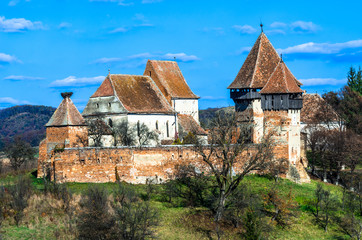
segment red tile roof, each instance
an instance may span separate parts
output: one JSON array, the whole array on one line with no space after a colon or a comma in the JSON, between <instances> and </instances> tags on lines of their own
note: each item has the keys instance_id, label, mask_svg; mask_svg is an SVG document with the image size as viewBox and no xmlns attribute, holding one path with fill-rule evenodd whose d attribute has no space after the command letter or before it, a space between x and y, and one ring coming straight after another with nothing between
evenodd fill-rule
<instances>
[{"instance_id":1,"label":"red tile roof","mask_svg":"<svg viewBox=\"0 0 362 240\"><path fill-rule=\"evenodd\" d=\"M48 123L47 122L46 127L59 126L85 126L86 124L82 116L70 98L70 96L73 94L69 93L62 93L63 99L59 106L52 116Z\"/></svg>"},{"instance_id":2,"label":"red tile roof","mask_svg":"<svg viewBox=\"0 0 362 240\"><path fill-rule=\"evenodd\" d=\"M334 121L338 121L338 115L332 108L329 104L327 104L323 98L317 94L304 94L303 97L303 107L301 110L301 122L310 124L314 123L318 123L328 121L332 122Z\"/></svg>"},{"instance_id":3,"label":"red tile roof","mask_svg":"<svg viewBox=\"0 0 362 240\"><path fill-rule=\"evenodd\" d=\"M91 98L98 97L114 96L114 90L111 82L109 78L109 76L107 76L105 80L102 83L95 93L91 96Z\"/></svg>"},{"instance_id":4,"label":"red tile roof","mask_svg":"<svg viewBox=\"0 0 362 240\"><path fill-rule=\"evenodd\" d=\"M280 58L278 54L264 33L261 33L255 43L248 55L243 65L235 79L230 85L227 89L236 88L262 88L273 72L275 68L278 64Z\"/></svg>"},{"instance_id":5,"label":"red tile roof","mask_svg":"<svg viewBox=\"0 0 362 240\"><path fill-rule=\"evenodd\" d=\"M199 97L193 93L188 85L185 80L179 67L177 63L173 61L164 61L148 60L144 74L146 76L150 76L155 82L158 87L169 102L170 104L172 98L189 98L194 99Z\"/></svg>"},{"instance_id":6,"label":"red tile roof","mask_svg":"<svg viewBox=\"0 0 362 240\"><path fill-rule=\"evenodd\" d=\"M178 114L178 117L179 123L183 129L183 131L188 133L189 132L195 133L197 135L207 135L206 131L199 125L191 115L182 114Z\"/></svg>"},{"instance_id":7,"label":"red tile roof","mask_svg":"<svg viewBox=\"0 0 362 240\"><path fill-rule=\"evenodd\" d=\"M296 78L293 75L282 60L279 63L265 85L260 92L262 94L284 93L303 93L303 91L297 84Z\"/></svg>"},{"instance_id":8,"label":"red tile roof","mask_svg":"<svg viewBox=\"0 0 362 240\"><path fill-rule=\"evenodd\" d=\"M266 35L262 32L259 36L251 50L248 55L244 63L236 77L234 81L229 85L228 89L253 88L263 88L270 77L274 71L276 67L280 61L280 58L277 52L270 42ZM295 79L298 86L302 85L299 81Z\"/></svg>"},{"instance_id":9,"label":"red tile roof","mask_svg":"<svg viewBox=\"0 0 362 240\"><path fill-rule=\"evenodd\" d=\"M128 112L133 113L165 113L167 114L174 113L174 111L152 79L148 76L126 75L113 74L108 76L110 80L106 79L104 81L110 81L116 95Z\"/></svg>"}]
</instances>

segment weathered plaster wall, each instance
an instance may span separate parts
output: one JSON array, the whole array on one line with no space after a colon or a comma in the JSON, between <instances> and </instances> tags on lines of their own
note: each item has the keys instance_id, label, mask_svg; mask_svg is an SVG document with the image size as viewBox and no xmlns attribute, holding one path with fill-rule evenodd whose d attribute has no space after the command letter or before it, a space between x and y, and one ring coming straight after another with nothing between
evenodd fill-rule
<instances>
[{"instance_id":1,"label":"weathered plaster wall","mask_svg":"<svg viewBox=\"0 0 362 240\"><path fill-rule=\"evenodd\" d=\"M199 116L198 103L198 99L172 99L172 106L175 110L177 112L181 114L185 114L190 115L199 123Z\"/></svg>"}]
</instances>

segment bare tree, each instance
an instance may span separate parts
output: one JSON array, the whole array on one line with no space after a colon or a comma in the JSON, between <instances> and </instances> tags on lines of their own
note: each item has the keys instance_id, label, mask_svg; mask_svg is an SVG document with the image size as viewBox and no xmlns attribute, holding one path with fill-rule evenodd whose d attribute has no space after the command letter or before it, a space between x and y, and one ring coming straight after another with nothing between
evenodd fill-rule
<instances>
[{"instance_id":1,"label":"bare tree","mask_svg":"<svg viewBox=\"0 0 362 240\"><path fill-rule=\"evenodd\" d=\"M150 130L146 124L142 123L143 124L137 123L136 130L137 137L139 145L142 146L150 144L153 140L154 141L158 142L158 136L156 132L154 131L150 131Z\"/></svg>"},{"instance_id":2,"label":"bare tree","mask_svg":"<svg viewBox=\"0 0 362 240\"><path fill-rule=\"evenodd\" d=\"M112 127L112 134L114 138L114 145L117 146L117 145L130 146L135 145L136 143L135 126L133 126L126 120L124 120L117 124Z\"/></svg>"},{"instance_id":3,"label":"bare tree","mask_svg":"<svg viewBox=\"0 0 362 240\"><path fill-rule=\"evenodd\" d=\"M237 188L247 173L259 170L264 170L272 164L274 143L273 137L273 131L266 133L259 144L249 144L250 137L247 133L251 134L251 124L245 124L238 126L235 115L225 114L226 115L216 117L212 123L212 127L209 132L209 145L204 145L200 143L195 145L195 151L201 155L203 161L206 165L211 175L215 177L218 194L214 219L216 223L218 238L220 238L219 227L219 221L222 219L226 200ZM237 173L233 172L237 169Z\"/></svg>"},{"instance_id":4,"label":"bare tree","mask_svg":"<svg viewBox=\"0 0 362 240\"><path fill-rule=\"evenodd\" d=\"M111 134L110 128L107 126L101 118L97 118L88 121L88 131L89 139L90 137L93 141L93 145L96 147L100 147L103 145L102 140L102 138L104 135Z\"/></svg>"},{"instance_id":5,"label":"bare tree","mask_svg":"<svg viewBox=\"0 0 362 240\"><path fill-rule=\"evenodd\" d=\"M31 147L29 143L25 142L21 137L17 136L14 141L14 142L9 144L5 149L5 153L8 158L9 158L11 167L16 171L17 170L23 165L26 161L33 160L36 153L36 151Z\"/></svg>"}]
</instances>

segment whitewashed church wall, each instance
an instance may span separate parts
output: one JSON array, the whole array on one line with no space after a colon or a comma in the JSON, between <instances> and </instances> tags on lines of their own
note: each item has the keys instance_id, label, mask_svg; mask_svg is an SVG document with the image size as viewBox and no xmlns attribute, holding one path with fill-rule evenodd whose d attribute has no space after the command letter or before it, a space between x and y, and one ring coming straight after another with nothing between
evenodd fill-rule
<instances>
[{"instance_id":1,"label":"whitewashed church wall","mask_svg":"<svg viewBox=\"0 0 362 240\"><path fill-rule=\"evenodd\" d=\"M156 114L130 114L129 113L128 118L129 123L133 124L137 124L138 120L139 121L141 125L143 123L148 126L150 130L157 130L160 132L159 135L159 140L173 140L175 136L175 126L176 124L176 128L178 126L177 121L175 125L175 116L176 115ZM158 129L156 129L156 122L158 126ZM167 125L168 127L168 137L167 134Z\"/></svg>"},{"instance_id":2,"label":"whitewashed church wall","mask_svg":"<svg viewBox=\"0 0 362 240\"><path fill-rule=\"evenodd\" d=\"M199 116L198 103L198 99L173 99L172 102L172 106L175 110L177 112L181 114L185 114L190 115L199 123Z\"/></svg>"}]
</instances>

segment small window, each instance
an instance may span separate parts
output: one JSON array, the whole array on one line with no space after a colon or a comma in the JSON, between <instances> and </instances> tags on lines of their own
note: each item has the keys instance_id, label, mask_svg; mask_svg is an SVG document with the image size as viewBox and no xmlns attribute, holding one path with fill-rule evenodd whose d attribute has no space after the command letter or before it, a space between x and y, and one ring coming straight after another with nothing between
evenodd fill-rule
<instances>
[{"instance_id":1,"label":"small window","mask_svg":"<svg viewBox=\"0 0 362 240\"><path fill-rule=\"evenodd\" d=\"M113 123L112 119L109 119L108 121L108 125L111 127L113 127Z\"/></svg>"},{"instance_id":2,"label":"small window","mask_svg":"<svg viewBox=\"0 0 362 240\"><path fill-rule=\"evenodd\" d=\"M96 108L99 108L99 104L97 102L96 104Z\"/></svg>"},{"instance_id":3,"label":"small window","mask_svg":"<svg viewBox=\"0 0 362 240\"><path fill-rule=\"evenodd\" d=\"M159 128L158 125L158 121L156 121L156 130L160 129Z\"/></svg>"},{"instance_id":4,"label":"small window","mask_svg":"<svg viewBox=\"0 0 362 240\"><path fill-rule=\"evenodd\" d=\"M140 133L140 121L138 121L137 124L137 134L139 137Z\"/></svg>"},{"instance_id":5,"label":"small window","mask_svg":"<svg viewBox=\"0 0 362 240\"><path fill-rule=\"evenodd\" d=\"M169 136L169 123L167 120L166 125L166 132L168 138Z\"/></svg>"},{"instance_id":6,"label":"small window","mask_svg":"<svg viewBox=\"0 0 362 240\"><path fill-rule=\"evenodd\" d=\"M111 103L108 103L108 107L111 108Z\"/></svg>"}]
</instances>

